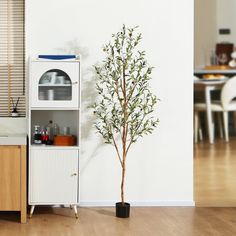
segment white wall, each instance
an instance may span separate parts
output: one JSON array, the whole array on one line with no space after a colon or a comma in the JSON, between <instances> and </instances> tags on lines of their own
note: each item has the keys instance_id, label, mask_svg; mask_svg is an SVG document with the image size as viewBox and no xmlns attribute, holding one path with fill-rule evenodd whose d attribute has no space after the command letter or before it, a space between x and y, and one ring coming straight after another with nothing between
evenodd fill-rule
<instances>
[{"instance_id":1,"label":"white wall","mask_svg":"<svg viewBox=\"0 0 236 236\"><path fill-rule=\"evenodd\" d=\"M234 0L226 0L228 1L217 0L217 30L221 28L227 28L231 29L231 34L229 35L217 35L217 41L220 42L230 42L236 44L236 13L235 15L236 9L236 1Z\"/></svg>"},{"instance_id":2,"label":"white wall","mask_svg":"<svg viewBox=\"0 0 236 236\"><path fill-rule=\"evenodd\" d=\"M94 78L91 66L102 60L103 54L101 49L102 45L110 40L111 34L117 32L124 22L128 26L140 25L139 29L143 34L143 48L147 53L147 58L150 64L156 67L153 74L152 89L162 99L158 105L157 112L160 122L158 129L151 135L138 142L132 149L128 158L126 189L126 200L134 204L145 205L193 205L193 180L192 107L193 23L193 0L169 0L165 1L157 0L122 0L118 1L112 0L66 0L46 0L36 1L26 0L26 42L27 56L34 54L45 54L81 51L84 57L82 66L83 82L83 133L82 154L80 158L81 170L81 201L83 205L108 205L119 200L120 174L119 164L113 147L102 145L92 126L92 112L88 110L87 105L94 99Z\"/></svg>"},{"instance_id":3,"label":"white wall","mask_svg":"<svg viewBox=\"0 0 236 236\"><path fill-rule=\"evenodd\" d=\"M217 1L215 0L195 0L194 3L194 63L195 67L202 67L210 64L210 60L211 50L214 49L217 41ZM225 3L225 1L219 0L220 1Z\"/></svg>"}]
</instances>

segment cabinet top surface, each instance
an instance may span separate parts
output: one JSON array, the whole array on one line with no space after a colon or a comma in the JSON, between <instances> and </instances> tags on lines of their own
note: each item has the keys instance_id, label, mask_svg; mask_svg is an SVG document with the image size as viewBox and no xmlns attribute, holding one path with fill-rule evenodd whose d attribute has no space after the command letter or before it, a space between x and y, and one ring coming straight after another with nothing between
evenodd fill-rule
<instances>
[{"instance_id":1,"label":"cabinet top surface","mask_svg":"<svg viewBox=\"0 0 236 236\"><path fill-rule=\"evenodd\" d=\"M26 145L27 143L27 134L0 134L0 146L7 145Z\"/></svg>"},{"instance_id":2,"label":"cabinet top surface","mask_svg":"<svg viewBox=\"0 0 236 236\"><path fill-rule=\"evenodd\" d=\"M32 55L29 57L31 61L38 62L79 62L81 57L81 56L77 54L78 55Z\"/></svg>"}]
</instances>

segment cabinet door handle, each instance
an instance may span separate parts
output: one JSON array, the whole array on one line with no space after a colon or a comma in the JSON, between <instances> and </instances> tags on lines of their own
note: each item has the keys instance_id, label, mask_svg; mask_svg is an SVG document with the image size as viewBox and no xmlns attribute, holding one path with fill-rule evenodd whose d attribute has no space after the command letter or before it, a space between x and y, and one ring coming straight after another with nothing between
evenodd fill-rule
<instances>
[{"instance_id":1,"label":"cabinet door handle","mask_svg":"<svg viewBox=\"0 0 236 236\"><path fill-rule=\"evenodd\" d=\"M72 85L78 84L78 81L74 81L76 82L72 82Z\"/></svg>"},{"instance_id":2,"label":"cabinet door handle","mask_svg":"<svg viewBox=\"0 0 236 236\"><path fill-rule=\"evenodd\" d=\"M73 173L73 174L70 175L72 176L77 176L77 173Z\"/></svg>"}]
</instances>

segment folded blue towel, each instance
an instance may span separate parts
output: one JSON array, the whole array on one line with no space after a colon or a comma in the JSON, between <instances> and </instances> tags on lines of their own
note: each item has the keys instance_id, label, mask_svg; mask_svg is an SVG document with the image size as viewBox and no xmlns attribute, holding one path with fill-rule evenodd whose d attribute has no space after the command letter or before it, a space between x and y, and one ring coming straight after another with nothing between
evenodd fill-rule
<instances>
[{"instance_id":1,"label":"folded blue towel","mask_svg":"<svg viewBox=\"0 0 236 236\"><path fill-rule=\"evenodd\" d=\"M39 55L38 58L41 59L45 59L58 60L73 59L77 58L76 57L76 55Z\"/></svg>"}]
</instances>

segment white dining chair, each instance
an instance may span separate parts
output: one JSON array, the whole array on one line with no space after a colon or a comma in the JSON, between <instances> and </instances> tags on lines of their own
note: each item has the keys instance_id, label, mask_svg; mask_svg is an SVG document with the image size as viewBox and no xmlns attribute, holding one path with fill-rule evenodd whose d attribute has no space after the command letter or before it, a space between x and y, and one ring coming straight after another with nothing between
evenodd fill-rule
<instances>
[{"instance_id":1,"label":"white dining chair","mask_svg":"<svg viewBox=\"0 0 236 236\"><path fill-rule=\"evenodd\" d=\"M201 121L199 112L206 112L205 108L203 107L206 105L199 105L201 104L196 103L196 107L194 109L194 140L196 144L198 142L198 138L201 142L203 139L203 135ZM216 118L217 118L218 125L220 138L223 138L223 133L222 118L220 113L218 113ZM213 118L213 128L212 126L213 132L213 138L215 133L215 128L214 115ZM201 109L200 107L201 106Z\"/></svg>"},{"instance_id":2,"label":"white dining chair","mask_svg":"<svg viewBox=\"0 0 236 236\"><path fill-rule=\"evenodd\" d=\"M199 112L201 111L195 111L195 108L194 111L194 140L196 144L198 141L198 137L201 142L203 139L202 127L201 126L200 117ZM199 81L201 79L196 76L193 76L193 80L195 81Z\"/></svg>"},{"instance_id":3,"label":"white dining chair","mask_svg":"<svg viewBox=\"0 0 236 236\"><path fill-rule=\"evenodd\" d=\"M235 76L231 78L224 84L224 85L221 91L220 101L212 101L211 104L211 111L219 113L219 114L218 118L222 112L223 116L223 121L224 127L225 141L227 142L229 141L228 120L229 120L228 115L229 112L236 111L236 101L232 100L236 97L236 76ZM195 133L198 132L199 122L199 112L206 111L206 104L204 103L195 103L194 106L194 114L196 122L195 127ZM196 133L195 135L195 142L196 140Z\"/></svg>"}]
</instances>

